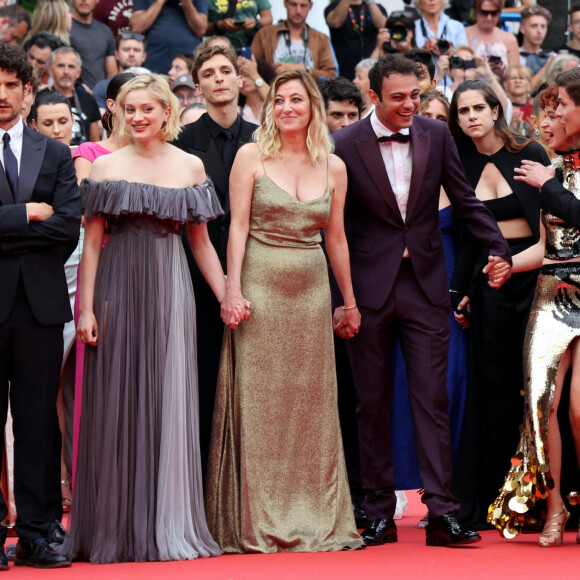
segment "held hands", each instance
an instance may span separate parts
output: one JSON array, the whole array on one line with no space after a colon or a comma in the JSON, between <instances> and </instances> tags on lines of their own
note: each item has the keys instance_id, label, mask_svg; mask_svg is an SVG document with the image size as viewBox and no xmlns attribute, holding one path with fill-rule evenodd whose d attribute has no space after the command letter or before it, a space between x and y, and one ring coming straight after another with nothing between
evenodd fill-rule
<instances>
[{"instance_id":1,"label":"held hands","mask_svg":"<svg viewBox=\"0 0 580 580\"><path fill-rule=\"evenodd\" d=\"M224 323L228 325L231 329L235 330L240 322L249 320L251 303L242 296L240 292L233 292L226 289L226 293L221 302L221 317Z\"/></svg>"},{"instance_id":2,"label":"held hands","mask_svg":"<svg viewBox=\"0 0 580 580\"><path fill-rule=\"evenodd\" d=\"M499 289L511 276L511 271L512 267L510 263L503 258L489 255L488 258L488 264L484 267L482 271L484 274L488 274L489 278L488 285L495 289Z\"/></svg>"},{"instance_id":3,"label":"held hands","mask_svg":"<svg viewBox=\"0 0 580 580\"><path fill-rule=\"evenodd\" d=\"M333 319L333 325L335 333L342 338L346 339L353 338L359 331L361 323L361 315L357 308L349 308L345 310L341 307L337 307L334 312Z\"/></svg>"},{"instance_id":4,"label":"held hands","mask_svg":"<svg viewBox=\"0 0 580 580\"><path fill-rule=\"evenodd\" d=\"M260 77L257 68L257 64L254 56L253 55L251 60L241 56L240 55L237 59L240 71L240 75L245 76L254 81Z\"/></svg>"},{"instance_id":5,"label":"held hands","mask_svg":"<svg viewBox=\"0 0 580 580\"><path fill-rule=\"evenodd\" d=\"M523 181L533 187L540 188L549 180L555 177L555 172L554 168L545 166L537 162L527 160L523 160L521 168L515 168L514 170L517 175L513 178L516 180Z\"/></svg>"},{"instance_id":6,"label":"held hands","mask_svg":"<svg viewBox=\"0 0 580 580\"><path fill-rule=\"evenodd\" d=\"M219 29L216 21L216 30L223 33L236 32L240 30L240 26L234 23L234 20L231 18L227 18L219 21Z\"/></svg>"},{"instance_id":7,"label":"held hands","mask_svg":"<svg viewBox=\"0 0 580 580\"><path fill-rule=\"evenodd\" d=\"M93 312L80 313L79 321L77 327L77 334L78 340L82 343L94 346L98 345L98 326L97 321Z\"/></svg>"}]
</instances>

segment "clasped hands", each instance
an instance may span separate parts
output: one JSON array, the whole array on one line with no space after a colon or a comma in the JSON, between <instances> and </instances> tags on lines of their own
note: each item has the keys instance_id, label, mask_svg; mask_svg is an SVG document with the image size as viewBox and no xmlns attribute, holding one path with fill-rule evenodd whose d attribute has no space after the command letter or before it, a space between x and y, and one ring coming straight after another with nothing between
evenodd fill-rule
<instances>
[{"instance_id":1,"label":"clasped hands","mask_svg":"<svg viewBox=\"0 0 580 580\"><path fill-rule=\"evenodd\" d=\"M358 308L350 308L344 311L343 307L337 307L334 312L333 319L333 327L336 334L342 338L346 339L353 338L359 331L361 323L361 316Z\"/></svg>"},{"instance_id":2,"label":"clasped hands","mask_svg":"<svg viewBox=\"0 0 580 580\"><path fill-rule=\"evenodd\" d=\"M251 302L247 300L239 293L229 293L227 291L221 302L221 317L224 323L228 325L231 329L235 330L240 322L249 320L250 312Z\"/></svg>"},{"instance_id":3,"label":"clasped hands","mask_svg":"<svg viewBox=\"0 0 580 580\"><path fill-rule=\"evenodd\" d=\"M488 264L484 267L482 271L484 274L488 274L489 278L488 282L489 286L495 289L499 289L511 276L512 265L505 259L497 256L488 256Z\"/></svg>"}]
</instances>

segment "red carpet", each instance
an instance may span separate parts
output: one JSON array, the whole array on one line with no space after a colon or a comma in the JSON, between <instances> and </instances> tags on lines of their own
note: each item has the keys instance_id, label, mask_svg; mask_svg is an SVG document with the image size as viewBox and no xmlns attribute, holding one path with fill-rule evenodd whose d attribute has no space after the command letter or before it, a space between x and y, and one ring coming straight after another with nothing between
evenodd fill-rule
<instances>
[{"instance_id":1,"label":"red carpet","mask_svg":"<svg viewBox=\"0 0 580 580\"><path fill-rule=\"evenodd\" d=\"M415 492L407 492L410 507L398 523L399 543L352 552L301 554L237 555L183 562L106 565L97 566L85 563L75 563L68 569L42 571L28 568L11 568L7 580L27 579L100 580L147 580L155 577L161 580L370 580L401 580L487 580L529 578L540 580L560 580L577 579L580 575L580 546L575 543L575 532L566 532L564 546L560 548L544 549L538 547L536 535L523 535L512 541L502 540L496 531L484 532L482 542L471 547L454 548L425 547L424 530L416 529L416 523L426 513Z\"/></svg>"}]
</instances>

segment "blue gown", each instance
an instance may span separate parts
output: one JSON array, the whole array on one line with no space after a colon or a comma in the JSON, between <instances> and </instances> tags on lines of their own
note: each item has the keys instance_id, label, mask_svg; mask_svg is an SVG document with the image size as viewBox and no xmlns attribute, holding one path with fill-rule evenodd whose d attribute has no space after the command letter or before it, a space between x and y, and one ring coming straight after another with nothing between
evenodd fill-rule
<instances>
[{"instance_id":1,"label":"blue gown","mask_svg":"<svg viewBox=\"0 0 580 580\"><path fill-rule=\"evenodd\" d=\"M415 489L423 487L418 468L416 447L413 423L411 416L408 398L408 386L405 363L400 344L397 340L394 352L394 390L392 416L393 444L393 455L397 489ZM461 434L467 389L467 343L465 333L455 320L451 310L450 315L450 336L447 384L449 396L449 411L451 427L453 462L457 456ZM450 205L439 211L439 220L442 233L446 261L447 279L450 286L454 272L456 252L452 228L452 210Z\"/></svg>"}]
</instances>

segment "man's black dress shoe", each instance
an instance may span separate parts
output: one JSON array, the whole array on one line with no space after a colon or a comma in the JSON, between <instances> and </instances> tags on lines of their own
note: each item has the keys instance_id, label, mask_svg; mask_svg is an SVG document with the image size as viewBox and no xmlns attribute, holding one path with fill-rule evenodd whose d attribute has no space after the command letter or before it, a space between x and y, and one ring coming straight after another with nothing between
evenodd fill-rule
<instances>
[{"instance_id":1,"label":"man's black dress shoe","mask_svg":"<svg viewBox=\"0 0 580 580\"><path fill-rule=\"evenodd\" d=\"M4 544L0 545L0 571L5 571L9 569L7 556L5 551Z\"/></svg>"},{"instance_id":2,"label":"man's black dress shoe","mask_svg":"<svg viewBox=\"0 0 580 580\"><path fill-rule=\"evenodd\" d=\"M463 529L461 525L458 521L454 512L450 512L434 519L430 519L426 529L426 544L429 546L455 546L475 543L481 541L481 536L475 531Z\"/></svg>"},{"instance_id":3,"label":"man's black dress shoe","mask_svg":"<svg viewBox=\"0 0 580 580\"><path fill-rule=\"evenodd\" d=\"M361 529L366 527L368 522L367 518L361 503L353 502L353 511L356 525L357 529Z\"/></svg>"},{"instance_id":4,"label":"man's black dress shoe","mask_svg":"<svg viewBox=\"0 0 580 580\"><path fill-rule=\"evenodd\" d=\"M361 536L366 545L372 546L381 545L388 543L393 543L397 542L397 528L393 518L387 518L383 519L379 519L369 520L368 525L362 533Z\"/></svg>"},{"instance_id":5,"label":"man's black dress shoe","mask_svg":"<svg viewBox=\"0 0 580 580\"><path fill-rule=\"evenodd\" d=\"M48 544L55 544L59 545L63 544L65 538L66 532L60 521L55 520L49 525L48 540Z\"/></svg>"},{"instance_id":6,"label":"man's black dress shoe","mask_svg":"<svg viewBox=\"0 0 580 580\"><path fill-rule=\"evenodd\" d=\"M15 559L15 566L31 566L37 568L59 568L71 566L71 561L65 556L54 551L45 540L38 540L34 542L23 542L19 541L16 548Z\"/></svg>"}]
</instances>

